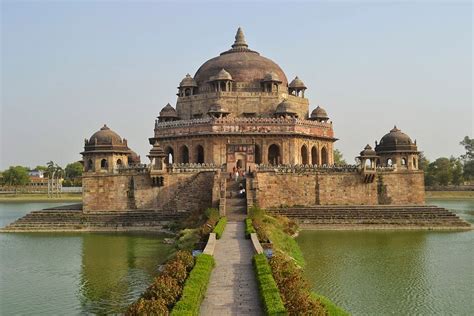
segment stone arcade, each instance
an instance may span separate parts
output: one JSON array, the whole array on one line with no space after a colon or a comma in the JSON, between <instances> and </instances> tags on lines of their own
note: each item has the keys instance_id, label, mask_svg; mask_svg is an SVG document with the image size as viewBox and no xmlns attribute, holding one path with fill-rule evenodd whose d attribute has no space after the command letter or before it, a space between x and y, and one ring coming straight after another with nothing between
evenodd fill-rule
<instances>
[{"instance_id":1,"label":"stone arcade","mask_svg":"<svg viewBox=\"0 0 474 316\"><path fill-rule=\"evenodd\" d=\"M335 166L333 153L334 135L333 124L324 108L319 106L309 114L309 101L305 96L306 84L296 76L290 83L280 66L248 47L243 32L239 27L232 48L205 62L193 76L187 74L178 86L176 108L168 104L161 110L155 124L153 137L148 139L152 147L148 156L150 164L141 164L140 159L128 146L128 142L105 125L85 141L83 156L84 165L83 188L83 212L146 210L190 211L210 206L219 207L225 213L222 202L229 173L236 167L249 175L246 182L249 206L253 204L267 208L286 206L411 204L424 204L423 172L418 170L418 152L416 143L395 127L376 144L375 150L368 144L360 154L358 166Z\"/></svg>"}]
</instances>

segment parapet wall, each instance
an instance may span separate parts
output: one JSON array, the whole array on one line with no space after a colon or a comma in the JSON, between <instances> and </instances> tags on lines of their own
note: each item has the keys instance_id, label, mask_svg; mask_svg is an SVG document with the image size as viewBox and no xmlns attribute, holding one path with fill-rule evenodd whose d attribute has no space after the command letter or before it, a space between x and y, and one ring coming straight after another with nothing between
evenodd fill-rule
<instances>
[{"instance_id":1,"label":"parapet wall","mask_svg":"<svg viewBox=\"0 0 474 316\"><path fill-rule=\"evenodd\" d=\"M199 172L165 173L159 175L163 180L163 186L153 186L151 176L147 173L98 174L84 174L83 179L83 212L104 211L118 211L148 209L175 211L190 211L207 208L216 203L212 194L218 190L214 187L216 171L203 171Z\"/></svg>"},{"instance_id":2,"label":"parapet wall","mask_svg":"<svg viewBox=\"0 0 474 316\"><path fill-rule=\"evenodd\" d=\"M314 172L282 173L275 171L257 171L252 186L255 190L252 194L255 198L255 204L263 208L274 208L284 206L338 205L365 205L392 204L396 205L407 204L415 205L424 204L424 192L423 171L378 171L374 183L365 183L363 178L359 172L350 171L340 172Z\"/></svg>"}]
</instances>

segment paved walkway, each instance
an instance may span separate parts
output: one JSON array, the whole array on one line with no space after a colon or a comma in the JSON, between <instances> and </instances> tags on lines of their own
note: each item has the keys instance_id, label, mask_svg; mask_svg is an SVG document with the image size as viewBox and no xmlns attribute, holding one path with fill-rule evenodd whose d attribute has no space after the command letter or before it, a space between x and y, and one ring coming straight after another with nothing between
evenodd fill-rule
<instances>
[{"instance_id":1,"label":"paved walkway","mask_svg":"<svg viewBox=\"0 0 474 316\"><path fill-rule=\"evenodd\" d=\"M200 314L205 316L209 315L213 316L230 315L264 315L261 308L257 282L255 276L252 264L252 258L254 254L251 242L244 237L244 222L228 222L223 235L221 239L217 241L214 253L216 262L216 266L212 272L205 299L202 304Z\"/></svg>"}]
</instances>

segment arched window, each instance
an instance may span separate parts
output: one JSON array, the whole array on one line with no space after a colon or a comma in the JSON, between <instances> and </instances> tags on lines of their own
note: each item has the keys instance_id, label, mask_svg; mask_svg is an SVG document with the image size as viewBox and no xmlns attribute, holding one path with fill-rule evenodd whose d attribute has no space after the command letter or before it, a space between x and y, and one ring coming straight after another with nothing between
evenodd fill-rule
<instances>
[{"instance_id":1,"label":"arched window","mask_svg":"<svg viewBox=\"0 0 474 316\"><path fill-rule=\"evenodd\" d=\"M372 167L372 161L370 159L366 159L365 163L365 167L368 168Z\"/></svg>"},{"instance_id":2,"label":"arched window","mask_svg":"<svg viewBox=\"0 0 474 316\"><path fill-rule=\"evenodd\" d=\"M94 165L92 160L90 158L87 162L86 167L86 171L94 171Z\"/></svg>"},{"instance_id":3,"label":"arched window","mask_svg":"<svg viewBox=\"0 0 474 316\"><path fill-rule=\"evenodd\" d=\"M181 156L181 163L189 163L189 151L187 146L185 145L184 144L181 148L180 152Z\"/></svg>"},{"instance_id":4,"label":"arched window","mask_svg":"<svg viewBox=\"0 0 474 316\"><path fill-rule=\"evenodd\" d=\"M326 148L327 147L323 147L321 151L321 155L322 165L328 165L328 152Z\"/></svg>"},{"instance_id":5,"label":"arched window","mask_svg":"<svg viewBox=\"0 0 474 316\"><path fill-rule=\"evenodd\" d=\"M259 145L255 145L255 163L257 164L261 164L262 162L261 150Z\"/></svg>"},{"instance_id":6,"label":"arched window","mask_svg":"<svg viewBox=\"0 0 474 316\"><path fill-rule=\"evenodd\" d=\"M308 151L306 145L303 145L301 148L301 161L303 165L307 165L309 161L308 156Z\"/></svg>"},{"instance_id":7,"label":"arched window","mask_svg":"<svg viewBox=\"0 0 474 316\"><path fill-rule=\"evenodd\" d=\"M168 146L165 149L165 155L166 153L165 162L167 164L172 164L174 161L174 152L172 147Z\"/></svg>"},{"instance_id":8,"label":"arched window","mask_svg":"<svg viewBox=\"0 0 474 316\"><path fill-rule=\"evenodd\" d=\"M278 145L274 144L273 144L269 147L268 152L268 162L273 165L277 165L281 163L280 149Z\"/></svg>"},{"instance_id":9,"label":"arched window","mask_svg":"<svg viewBox=\"0 0 474 316\"><path fill-rule=\"evenodd\" d=\"M416 169L417 169L417 162L415 157L413 157L413 168Z\"/></svg>"},{"instance_id":10,"label":"arched window","mask_svg":"<svg viewBox=\"0 0 474 316\"><path fill-rule=\"evenodd\" d=\"M101 162L101 169L105 170L108 169L108 163L106 159L102 159Z\"/></svg>"},{"instance_id":11,"label":"arched window","mask_svg":"<svg viewBox=\"0 0 474 316\"><path fill-rule=\"evenodd\" d=\"M120 159L118 159L116 163L117 163L117 166L122 166L122 160Z\"/></svg>"},{"instance_id":12,"label":"arched window","mask_svg":"<svg viewBox=\"0 0 474 316\"><path fill-rule=\"evenodd\" d=\"M389 167L393 165L393 162L391 158L388 158L386 162L387 166L389 166Z\"/></svg>"},{"instance_id":13,"label":"arched window","mask_svg":"<svg viewBox=\"0 0 474 316\"><path fill-rule=\"evenodd\" d=\"M312 165L318 165L319 163L318 158L318 154L316 146L313 146L311 150L311 158L312 162L311 160Z\"/></svg>"},{"instance_id":14,"label":"arched window","mask_svg":"<svg viewBox=\"0 0 474 316\"><path fill-rule=\"evenodd\" d=\"M407 162L405 158L402 158L401 161L401 165L406 166Z\"/></svg>"},{"instance_id":15,"label":"arched window","mask_svg":"<svg viewBox=\"0 0 474 316\"><path fill-rule=\"evenodd\" d=\"M199 145L196 148L196 162L199 163L204 163L204 150L203 146Z\"/></svg>"}]
</instances>

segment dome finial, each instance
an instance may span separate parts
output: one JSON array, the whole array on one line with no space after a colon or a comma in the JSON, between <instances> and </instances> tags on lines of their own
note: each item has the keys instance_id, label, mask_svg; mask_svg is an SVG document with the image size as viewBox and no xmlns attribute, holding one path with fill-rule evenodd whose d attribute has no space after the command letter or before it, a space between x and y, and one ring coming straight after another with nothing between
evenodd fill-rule
<instances>
[{"instance_id":1,"label":"dome finial","mask_svg":"<svg viewBox=\"0 0 474 316\"><path fill-rule=\"evenodd\" d=\"M248 46L246 42L244 34L241 27L239 27L235 36L235 41L233 45L232 44L232 48L243 47L247 48Z\"/></svg>"}]
</instances>

